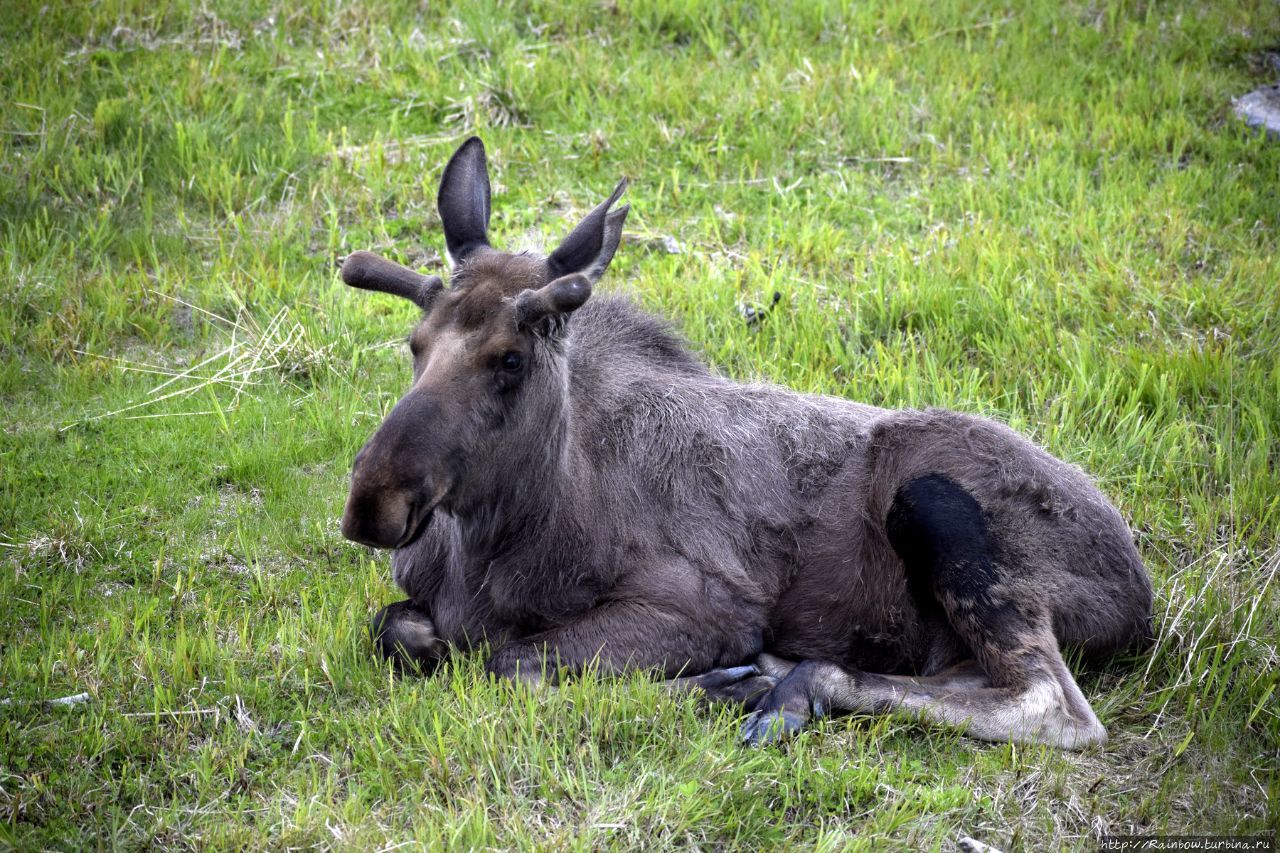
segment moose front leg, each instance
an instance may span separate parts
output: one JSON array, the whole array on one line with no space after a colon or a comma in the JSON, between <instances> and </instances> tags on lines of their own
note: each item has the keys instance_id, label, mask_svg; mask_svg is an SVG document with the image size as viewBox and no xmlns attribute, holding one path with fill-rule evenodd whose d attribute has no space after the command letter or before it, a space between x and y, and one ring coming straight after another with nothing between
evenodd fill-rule
<instances>
[{"instance_id":1,"label":"moose front leg","mask_svg":"<svg viewBox=\"0 0 1280 853\"><path fill-rule=\"evenodd\" d=\"M688 675L668 680L664 685L674 694L697 694L707 705L728 705L738 707L747 712L753 711L761 700L795 667L796 663L768 653L761 653L752 663L715 669L701 674Z\"/></svg>"},{"instance_id":2,"label":"moose front leg","mask_svg":"<svg viewBox=\"0 0 1280 853\"><path fill-rule=\"evenodd\" d=\"M758 639L755 646L749 632L727 634L718 626L696 623L671 608L632 602L612 602L596 607L564 626L512 641L498 649L486 664L486 669L496 675L528 681L555 680L558 668L575 674L595 664L601 672L615 674L635 669L652 670L668 677L683 673L701 673L717 666L749 660L758 650Z\"/></svg>"},{"instance_id":3,"label":"moose front leg","mask_svg":"<svg viewBox=\"0 0 1280 853\"><path fill-rule=\"evenodd\" d=\"M389 605L377 613L371 621L370 630L375 646L382 657L392 662L397 672L404 673L414 672L427 674L434 670L447 655L449 646L438 636L431 618L409 599Z\"/></svg>"},{"instance_id":4,"label":"moose front leg","mask_svg":"<svg viewBox=\"0 0 1280 853\"><path fill-rule=\"evenodd\" d=\"M730 705L749 712L754 710L759 701L777 685L778 679L763 673L757 665L748 664L740 666L719 668L697 675L685 676L667 680L663 685L674 695L695 694L707 705Z\"/></svg>"}]
</instances>

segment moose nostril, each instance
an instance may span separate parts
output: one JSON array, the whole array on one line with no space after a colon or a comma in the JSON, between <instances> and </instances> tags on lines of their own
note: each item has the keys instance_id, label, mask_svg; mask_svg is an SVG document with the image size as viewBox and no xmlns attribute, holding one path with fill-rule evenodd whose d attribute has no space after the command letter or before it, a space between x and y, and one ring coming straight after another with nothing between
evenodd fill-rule
<instances>
[{"instance_id":1,"label":"moose nostril","mask_svg":"<svg viewBox=\"0 0 1280 853\"><path fill-rule=\"evenodd\" d=\"M365 505L363 501L358 501L349 496L340 524L340 528L344 537L352 541L369 544L370 535L377 526L371 522L377 518L377 513Z\"/></svg>"},{"instance_id":2,"label":"moose nostril","mask_svg":"<svg viewBox=\"0 0 1280 853\"><path fill-rule=\"evenodd\" d=\"M340 525L343 536L349 540L375 548L394 549L410 541L417 533L426 514L412 493L366 488L356 477L348 497Z\"/></svg>"}]
</instances>

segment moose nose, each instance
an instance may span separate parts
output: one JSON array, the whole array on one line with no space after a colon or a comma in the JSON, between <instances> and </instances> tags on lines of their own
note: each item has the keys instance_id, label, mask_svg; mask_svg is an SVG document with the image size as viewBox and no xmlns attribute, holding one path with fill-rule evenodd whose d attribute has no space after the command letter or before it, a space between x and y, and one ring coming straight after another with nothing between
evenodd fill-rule
<instances>
[{"instance_id":1,"label":"moose nose","mask_svg":"<svg viewBox=\"0 0 1280 853\"><path fill-rule=\"evenodd\" d=\"M341 525L343 535L350 540L377 548L392 549L406 546L420 531L452 481L441 469L448 447L445 437L452 433L440 424L442 408L436 396L412 390L395 405L383 423L356 456L353 464L350 488Z\"/></svg>"}]
</instances>

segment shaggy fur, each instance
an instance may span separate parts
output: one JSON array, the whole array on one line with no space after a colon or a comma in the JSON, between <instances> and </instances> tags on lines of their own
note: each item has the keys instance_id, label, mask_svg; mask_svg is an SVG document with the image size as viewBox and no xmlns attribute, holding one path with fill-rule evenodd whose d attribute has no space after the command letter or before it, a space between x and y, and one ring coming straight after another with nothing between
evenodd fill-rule
<instances>
[{"instance_id":1,"label":"shaggy fur","mask_svg":"<svg viewBox=\"0 0 1280 853\"><path fill-rule=\"evenodd\" d=\"M1103 655L1148 637L1152 589L1125 522L1085 475L992 420L949 411L893 411L767 385L735 383L708 370L667 326L618 297L584 299L614 253L624 214L601 204L551 258L499 253L487 244L488 187L450 185L450 172L474 183L484 175L483 147L472 139L453 157L441 190L441 210L462 218L446 239L457 263L450 289L431 293L430 309L412 336L415 384L358 456L343 531L358 541L394 549L394 577L410 600L378 615L377 634L388 657L415 660L414 636L426 637L422 661L436 662L443 642L458 651L489 643L491 672L538 679L596 664L610 672L642 667L675 678L674 689L696 689L756 711L743 732L749 742L769 740L829 711L904 711L964 728L978 737L1083 746L1106 736L1061 660L1062 645ZM414 299L397 273L387 290ZM389 636L400 613L414 624ZM359 286L371 287L363 259Z\"/></svg>"}]
</instances>

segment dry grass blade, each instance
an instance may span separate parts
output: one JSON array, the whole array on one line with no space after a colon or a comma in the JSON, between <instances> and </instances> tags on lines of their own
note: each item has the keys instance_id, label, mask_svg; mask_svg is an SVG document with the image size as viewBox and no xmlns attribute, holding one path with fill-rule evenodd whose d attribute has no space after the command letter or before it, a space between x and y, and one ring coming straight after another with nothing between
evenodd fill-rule
<instances>
[{"instance_id":1,"label":"dry grass blade","mask_svg":"<svg viewBox=\"0 0 1280 853\"><path fill-rule=\"evenodd\" d=\"M213 353L180 369L170 369L151 363L76 350L80 354L109 361L122 371L161 375L169 377L148 391L143 398L130 401L127 405L66 424L59 429L65 431L87 423L121 416L125 419L211 415L222 415L237 410L243 397L255 398L249 388L268 384L263 374L276 374L283 383L311 375L315 370L331 371L332 344L319 346L313 343L306 328L294 318L288 306L279 308L264 325L242 305L232 319L171 297L167 297L207 316L231 333L231 341ZM221 388L232 389L232 398L224 406L196 411L129 414L173 399L184 399L207 389L214 391Z\"/></svg>"}]
</instances>

